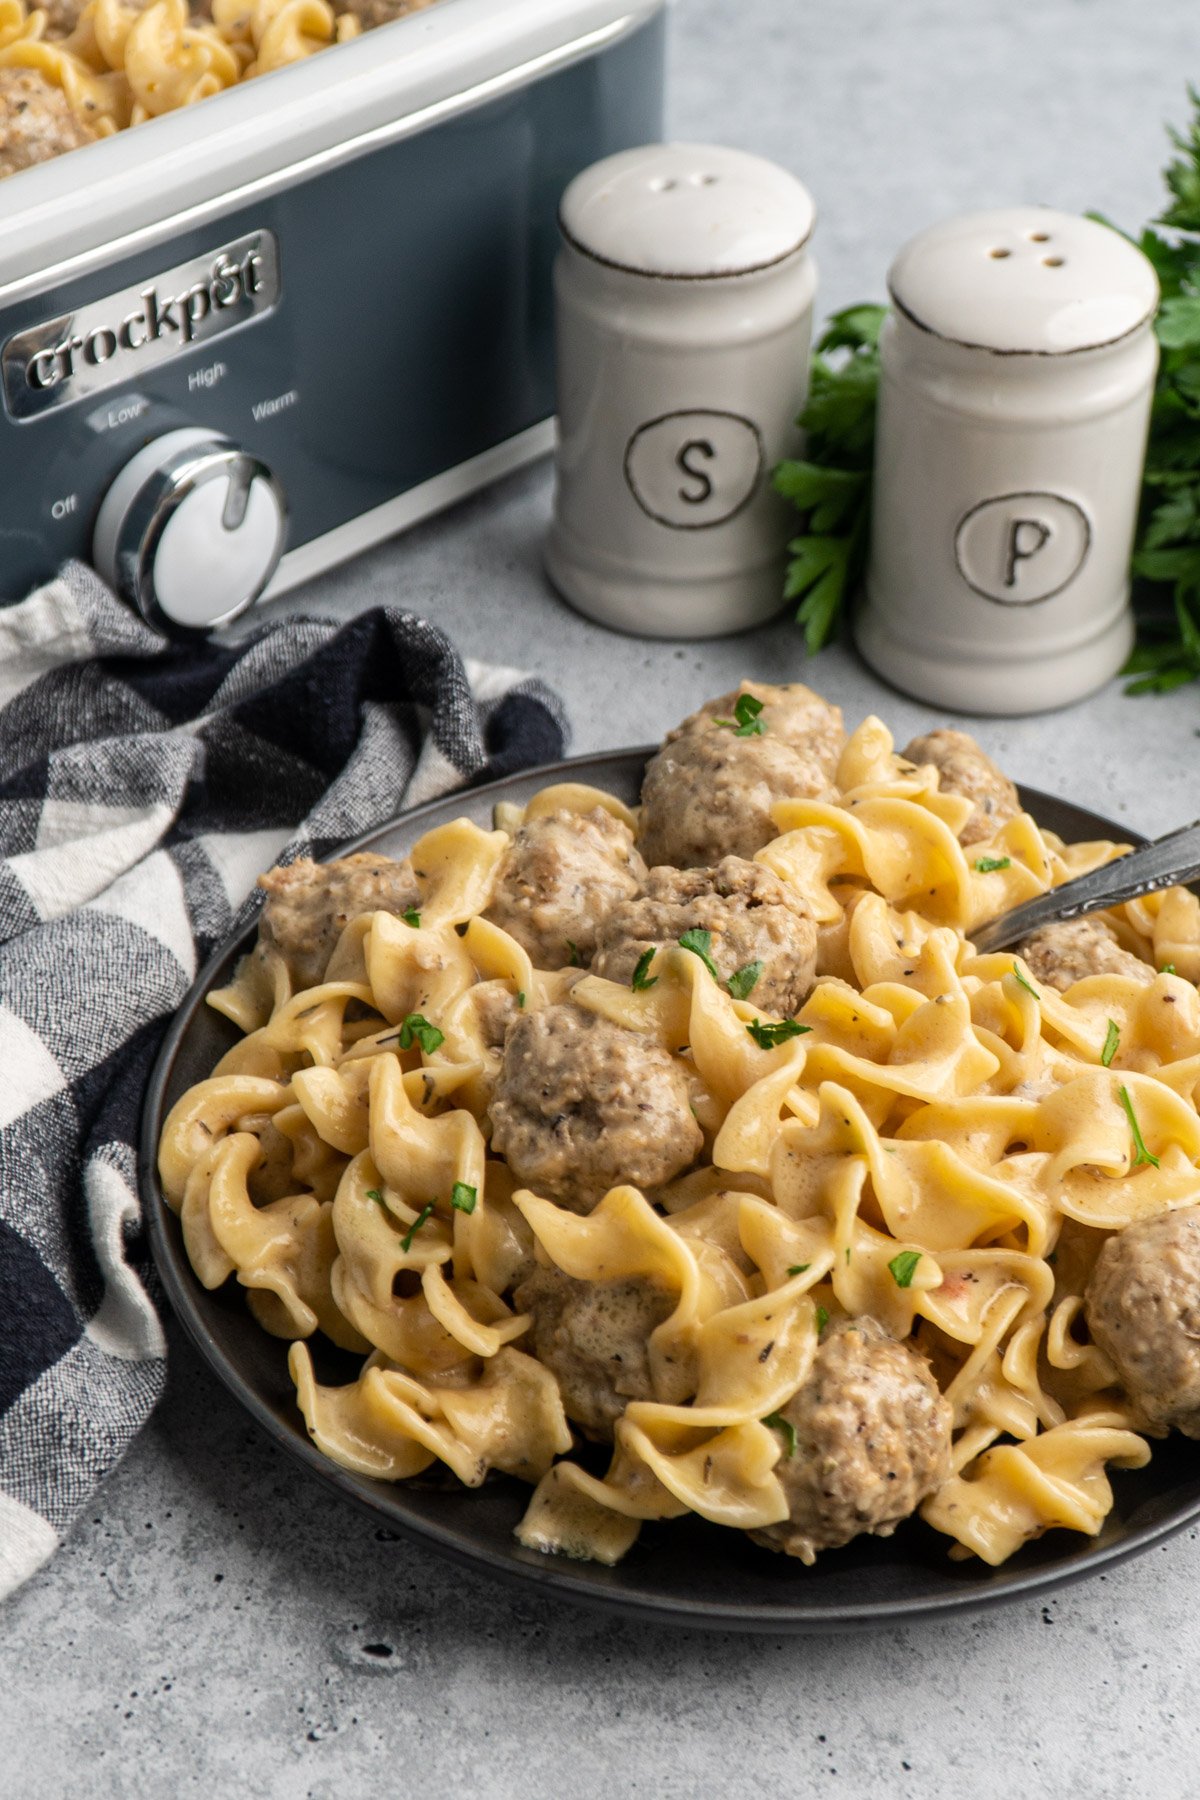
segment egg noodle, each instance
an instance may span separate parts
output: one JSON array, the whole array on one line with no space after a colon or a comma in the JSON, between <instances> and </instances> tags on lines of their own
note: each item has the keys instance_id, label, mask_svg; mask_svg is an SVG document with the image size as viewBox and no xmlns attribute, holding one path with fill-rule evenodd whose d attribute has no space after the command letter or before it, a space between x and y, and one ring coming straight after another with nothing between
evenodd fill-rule
<instances>
[{"instance_id":1,"label":"egg noodle","mask_svg":"<svg viewBox=\"0 0 1200 1800\"><path fill-rule=\"evenodd\" d=\"M77 122L100 138L189 104L361 34L359 18L322 0L211 0L211 17L189 12L186 0L154 0L144 8L116 0L87 0L69 37L48 37L46 12L26 7L25 0L0 0L0 68L28 68L62 91ZM428 0L397 0L397 14L428 4Z\"/></svg>"},{"instance_id":2,"label":"egg noodle","mask_svg":"<svg viewBox=\"0 0 1200 1800\"><path fill-rule=\"evenodd\" d=\"M954 1416L950 1473L919 1509L959 1554L997 1564L1052 1526L1095 1535L1113 1503L1106 1469L1147 1462L1146 1426L1081 1323L1084 1286L1107 1233L1195 1199L1200 1151L1200 902L1178 889L1106 914L1122 944L1165 972L1148 981L1094 974L1059 993L1012 954L975 955L972 926L1122 853L1112 842L1065 845L1022 812L966 851L957 838L972 804L894 755L890 733L870 717L843 749L834 800L784 800L772 808L778 834L755 858L805 899L819 924L819 976L790 1036L761 1032L762 1012L718 983L702 958L676 945L655 954L654 985L637 989L574 970L540 971L513 938L483 918L502 855L523 815L507 807L490 833L462 819L429 832L412 850L422 900L408 918L378 911L350 920L319 985L294 994L279 956L260 950L212 1001L245 1035L173 1108L161 1137L161 1179L199 1281L213 1290L235 1275L262 1329L290 1342L289 1367L312 1441L346 1469L393 1482L441 1462L472 1487L497 1469L535 1488L517 1536L527 1546L615 1563L646 1522L691 1514L745 1532L785 1521L787 1436L771 1423L807 1377L827 1320L866 1315L922 1352ZM524 1188L489 1150L488 1107L502 1057L483 1027L481 1002L501 988L529 1012L564 999L662 1047L682 1069L706 1144L700 1164L648 1195L619 1184L584 1217ZM607 1472L579 1463L554 1372L523 1347L530 1321L509 1300L536 1257L582 1283L650 1276L675 1302L647 1342L654 1398L630 1400L617 1421ZM255 1204L250 1175L282 1138L300 1191ZM633 823L630 809L590 788L556 786L537 795L527 815L602 806ZM355 1380L328 1386L317 1378L308 1342L319 1334L365 1359Z\"/></svg>"}]
</instances>

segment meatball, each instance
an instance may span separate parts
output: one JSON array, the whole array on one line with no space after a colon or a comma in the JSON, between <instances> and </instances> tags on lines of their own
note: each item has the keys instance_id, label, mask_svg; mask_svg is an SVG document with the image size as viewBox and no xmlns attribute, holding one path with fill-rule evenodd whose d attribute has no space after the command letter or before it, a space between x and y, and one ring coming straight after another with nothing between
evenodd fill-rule
<instances>
[{"instance_id":1,"label":"meatball","mask_svg":"<svg viewBox=\"0 0 1200 1800\"><path fill-rule=\"evenodd\" d=\"M538 1267L513 1295L517 1312L533 1314L532 1337L535 1354L557 1379L565 1412L589 1437L611 1442L614 1425L628 1401L654 1399L648 1352L649 1335L674 1311L678 1297L650 1278L633 1277L597 1282L574 1279L553 1265Z\"/></svg>"},{"instance_id":2,"label":"meatball","mask_svg":"<svg viewBox=\"0 0 1200 1800\"><path fill-rule=\"evenodd\" d=\"M494 1150L505 1157L518 1181L585 1213L613 1186L623 1183L651 1189L673 1178L693 1161L702 1147L702 1133L691 1110L685 1075L666 1052L648 1039L564 1002L520 1018L507 1033L501 1070L490 1110Z\"/></svg>"},{"instance_id":3,"label":"meatball","mask_svg":"<svg viewBox=\"0 0 1200 1800\"><path fill-rule=\"evenodd\" d=\"M324 865L303 858L285 867L276 867L258 879L268 896L259 922L259 943L278 952L285 960L297 991L319 983L342 930L351 919L375 910L401 913L418 905L419 891L411 863L368 853L360 853Z\"/></svg>"},{"instance_id":4,"label":"meatball","mask_svg":"<svg viewBox=\"0 0 1200 1800\"><path fill-rule=\"evenodd\" d=\"M95 134L77 120L62 89L50 82L36 69L17 66L0 68L0 179L93 141Z\"/></svg>"},{"instance_id":5,"label":"meatball","mask_svg":"<svg viewBox=\"0 0 1200 1800\"><path fill-rule=\"evenodd\" d=\"M968 734L947 727L913 739L901 754L909 761L920 766L932 765L938 770L940 791L958 795L973 802L973 809L958 836L964 847L991 838L1000 826L1020 813L1022 809L1017 789Z\"/></svg>"},{"instance_id":6,"label":"meatball","mask_svg":"<svg viewBox=\"0 0 1200 1800\"><path fill-rule=\"evenodd\" d=\"M599 924L613 906L635 894L646 872L628 827L604 808L597 807L587 814L559 811L531 819L519 828L500 865L496 887L486 917L518 941L538 968L552 970L592 961Z\"/></svg>"},{"instance_id":7,"label":"meatball","mask_svg":"<svg viewBox=\"0 0 1200 1800\"><path fill-rule=\"evenodd\" d=\"M801 683L774 685L743 681L738 689L707 702L667 736L668 744L684 735L711 729L718 722L733 719L738 700L747 695L761 703L762 711L756 716L763 728L762 734L780 739L805 754L820 767L831 785L836 775L838 763L846 741L841 710Z\"/></svg>"},{"instance_id":8,"label":"meatball","mask_svg":"<svg viewBox=\"0 0 1200 1800\"><path fill-rule=\"evenodd\" d=\"M793 897L778 878L763 866L729 855L714 869L655 868L648 875L644 893L617 906L601 927L593 972L627 984L646 949L672 943L693 927L711 932L711 956L724 982L751 962L762 962L762 971L747 997L765 1012L791 1017L806 997L814 982L817 928L800 898Z\"/></svg>"},{"instance_id":9,"label":"meatball","mask_svg":"<svg viewBox=\"0 0 1200 1800\"><path fill-rule=\"evenodd\" d=\"M795 1450L789 1456L790 1435L775 1470L789 1503L788 1520L751 1533L755 1541L811 1564L820 1550L839 1547L863 1532L887 1537L949 1475L952 1411L922 1359L868 1316L826 1328L807 1380L780 1413L795 1430Z\"/></svg>"},{"instance_id":10,"label":"meatball","mask_svg":"<svg viewBox=\"0 0 1200 1800\"><path fill-rule=\"evenodd\" d=\"M1106 1240L1085 1290L1085 1316L1093 1340L1115 1365L1127 1394L1152 1426L1175 1426L1188 1437L1200 1438L1200 1207L1195 1205L1136 1221Z\"/></svg>"},{"instance_id":11,"label":"meatball","mask_svg":"<svg viewBox=\"0 0 1200 1800\"><path fill-rule=\"evenodd\" d=\"M419 10L432 3L432 0L337 0L337 14L349 14L357 19L364 30L370 30Z\"/></svg>"},{"instance_id":12,"label":"meatball","mask_svg":"<svg viewBox=\"0 0 1200 1800\"><path fill-rule=\"evenodd\" d=\"M520 1012L520 1005L516 996L506 982L498 980L477 983L472 992L484 1045L492 1049L500 1049L503 1045L507 1031Z\"/></svg>"},{"instance_id":13,"label":"meatball","mask_svg":"<svg viewBox=\"0 0 1200 1800\"><path fill-rule=\"evenodd\" d=\"M1076 982L1092 975L1109 974L1125 976L1148 986L1155 978L1154 968L1122 948L1112 927L1102 919L1091 916L1048 925L1030 935L1019 947L1019 952L1036 978L1045 984L1064 992Z\"/></svg>"},{"instance_id":14,"label":"meatball","mask_svg":"<svg viewBox=\"0 0 1200 1800\"><path fill-rule=\"evenodd\" d=\"M711 866L730 854L749 860L778 834L769 809L779 800L818 797L830 791L824 768L780 738L767 735L741 738L715 724L711 729L685 733L666 744L647 766L642 788L638 846L648 865Z\"/></svg>"}]
</instances>

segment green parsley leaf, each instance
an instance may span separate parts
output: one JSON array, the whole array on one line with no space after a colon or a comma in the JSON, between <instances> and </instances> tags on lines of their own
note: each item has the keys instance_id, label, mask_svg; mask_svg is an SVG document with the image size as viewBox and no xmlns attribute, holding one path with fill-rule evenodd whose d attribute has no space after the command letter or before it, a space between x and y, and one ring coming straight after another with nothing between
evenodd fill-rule
<instances>
[{"instance_id":1,"label":"green parsley leaf","mask_svg":"<svg viewBox=\"0 0 1200 1800\"><path fill-rule=\"evenodd\" d=\"M898 1287L906 1289L911 1286L917 1266L921 1259L922 1252L909 1250L900 1252L887 1265Z\"/></svg>"},{"instance_id":2,"label":"green parsley leaf","mask_svg":"<svg viewBox=\"0 0 1200 1800\"><path fill-rule=\"evenodd\" d=\"M1110 1066L1118 1048L1120 1035L1118 1025L1110 1018L1107 1022L1107 1030L1105 1042L1101 1054L1102 1065L1106 1067Z\"/></svg>"},{"instance_id":3,"label":"green parsley leaf","mask_svg":"<svg viewBox=\"0 0 1200 1800\"><path fill-rule=\"evenodd\" d=\"M719 982L719 974L711 955L711 931L699 928L692 928L682 934L678 939L679 946L697 956L703 963L715 981Z\"/></svg>"},{"instance_id":4,"label":"green parsley leaf","mask_svg":"<svg viewBox=\"0 0 1200 1800\"><path fill-rule=\"evenodd\" d=\"M526 993L522 990L518 990L516 996L516 1002L519 1009L524 1009L526 1002Z\"/></svg>"},{"instance_id":5,"label":"green parsley leaf","mask_svg":"<svg viewBox=\"0 0 1200 1800\"><path fill-rule=\"evenodd\" d=\"M765 703L751 695L743 693L739 695L735 704L733 720L715 716L714 723L721 727L733 729L735 736L743 738L765 734L766 724L760 717Z\"/></svg>"},{"instance_id":6,"label":"green parsley leaf","mask_svg":"<svg viewBox=\"0 0 1200 1800\"><path fill-rule=\"evenodd\" d=\"M757 1019L747 1025L746 1029L758 1045L765 1050L773 1048L799 1035L810 1032L812 1028L793 1019L774 1023L765 1023Z\"/></svg>"},{"instance_id":7,"label":"green parsley leaf","mask_svg":"<svg viewBox=\"0 0 1200 1800\"><path fill-rule=\"evenodd\" d=\"M413 1013L406 1016L401 1025L398 1035L400 1049L410 1049L416 1040L424 1054L433 1054L444 1042L444 1034L420 1014Z\"/></svg>"},{"instance_id":8,"label":"green parsley leaf","mask_svg":"<svg viewBox=\"0 0 1200 1800\"><path fill-rule=\"evenodd\" d=\"M981 873L988 873L1001 871L1011 867L1011 858L1007 857L998 859L986 857L980 857L974 863L975 870Z\"/></svg>"},{"instance_id":9,"label":"green parsley leaf","mask_svg":"<svg viewBox=\"0 0 1200 1800\"><path fill-rule=\"evenodd\" d=\"M739 1000L746 1000L762 975L764 965L762 961L756 959L742 966L729 978L728 990L732 997Z\"/></svg>"},{"instance_id":10,"label":"green parsley leaf","mask_svg":"<svg viewBox=\"0 0 1200 1800\"><path fill-rule=\"evenodd\" d=\"M831 317L812 357L808 400L800 421L806 435L805 460L780 463L773 475L776 490L795 505L802 516L801 535L792 542L784 596L801 602L796 617L804 630L807 653L816 654L831 638L848 596L853 592L865 562L869 533L872 470L879 371L879 336L888 310L881 305L858 305Z\"/></svg>"},{"instance_id":11,"label":"green parsley leaf","mask_svg":"<svg viewBox=\"0 0 1200 1800\"><path fill-rule=\"evenodd\" d=\"M1174 974L1177 972L1175 963L1168 963L1163 965L1159 972L1165 974Z\"/></svg>"},{"instance_id":12,"label":"green parsley leaf","mask_svg":"<svg viewBox=\"0 0 1200 1800\"><path fill-rule=\"evenodd\" d=\"M577 945L573 941L568 939L566 942L566 946L570 954L569 962L569 966L576 967L580 966L580 959Z\"/></svg>"},{"instance_id":13,"label":"green parsley leaf","mask_svg":"<svg viewBox=\"0 0 1200 1800\"><path fill-rule=\"evenodd\" d=\"M366 1197L381 1206L384 1210L388 1210L386 1199L380 1190L373 1188L365 1191Z\"/></svg>"},{"instance_id":14,"label":"green parsley leaf","mask_svg":"<svg viewBox=\"0 0 1200 1800\"><path fill-rule=\"evenodd\" d=\"M1119 1099L1128 1119L1135 1148L1133 1167L1144 1165L1159 1167L1159 1158L1148 1151L1144 1143L1129 1091L1123 1084L1119 1089Z\"/></svg>"},{"instance_id":15,"label":"green parsley leaf","mask_svg":"<svg viewBox=\"0 0 1200 1800\"><path fill-rule=\"evenodd\" d=\"M823 1306L817 1304L816 1311L816 1319L818 1336L820 1336L828 1322L829 1318L828 1310Z\"/></svg>"},{"instance_id":16,"label":"green parsley leaf","mask_svg":"<svg viewBox=\"0 0 1200 1800\"><path fill-rule=\"evenodd\" d=\"M413 928L420 928L421 922L421 913L415 908L411 907L405 910L401 916L408 925Z\"/></svg>"},{"instance_id":17,"label":"green parsley leaf","mask_svg":"<svg viewBox=\"0 0 1200 1800\"><path fill-rule=\"evenodd\" d=\"M451 1204L453 1208L467 1214L474 1213L477 1201L477 1187L457 1181L453 1185L451 1195Z\"/></svg>"},{"instance_id":18,"label":"green parsley leaf","mask_svg":"<svg viewBox=\"0 0 1200 1800\"><path fill-rule=\"evenodd\" d=\"M791 1458L795 1454L797 1446L797 1435L794 1425L778 1412L773 1412L762 1419L761 1423L770 1428L775 1429L783 1433L787 1442L786 1457Z\"/></svg>"},{"instance_id":19,"label":"green parsley leaf","mask_svg":"<svg viewBox=\"0 0 1200 1800\"><path fill-rule=\"evenodd\" d=\"M432 1201L422 1209L406 1234L401 1240L401 1248L406 1254L411 1248L413 1238L433 1213L435 1209L435 1205Z\"/></svg>"},{"instance_id":20,"label":"green parsley leaf","mask_svg":"<svg viewBox=\"0 0 1200 1800\"><path fill-rule=\"evenodd\" d=\"M806 1272L812 1266L810 1262L800 1265L793 1265L788 1267L787 1273L790 1278Z\"/></svg>"},{"instance_id":21,"label":"green parsley leaf","mask_svg":"<svg viewBox=\"0 0 1200 1800\"><path fill-rule=\"evenodd\" d=\"M648 972L657 951L652 946L642 953L633 972L630 985L633 991L647 991L658 983L658 977L649 977Z\"/></svg>"},{"instance_id":22,"label":"green parsley leaf","mask_svg":"<svg viewBox=\"0 0 1200 1800\"><path fill-rule=\"evenodd\" d=\"M1040 1000L1040 996L1039 992L1022 974L1019 968L1014 964L1012 969L1012 973L1021 986L1027 990L1034 998Z\"/></svg>"}]
</instances>

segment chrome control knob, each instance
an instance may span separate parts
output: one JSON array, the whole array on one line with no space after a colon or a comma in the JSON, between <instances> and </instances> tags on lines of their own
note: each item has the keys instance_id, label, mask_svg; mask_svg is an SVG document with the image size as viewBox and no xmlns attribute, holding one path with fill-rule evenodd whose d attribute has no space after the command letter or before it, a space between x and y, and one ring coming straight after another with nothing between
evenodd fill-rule
<instances>
[{"instance_id":1,"label":"chrome control knob","mask_svg":"<svg viewBox=\"0 0 1200 1800\"><path fill-rule=\"evenodd\" d=\"M97 571L153 625L173 636L198 635L230 622L253 603L267 586L282 554L286 528L286 503L281 487L265 464L216 432L191 427L172 431L144 446L118 474L99 508L93 539L93 560Z\"/></svg>"}]
</instances>

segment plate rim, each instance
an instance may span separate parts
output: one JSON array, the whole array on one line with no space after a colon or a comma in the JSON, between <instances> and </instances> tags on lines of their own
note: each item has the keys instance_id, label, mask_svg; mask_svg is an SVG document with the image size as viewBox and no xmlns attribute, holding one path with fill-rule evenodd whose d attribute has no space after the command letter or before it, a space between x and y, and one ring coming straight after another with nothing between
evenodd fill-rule
<instances>
[{"instance_id":1,"label":"plate rim","mask_svg":"<svg viewBox=\"0 0 1200 1800\"><path fill-rule=\"evenodd\" d=\"M1147 1551L1200 1519L1200 1497L1108 1544L1083 1544L1065 1560L1018 1571L1000 1586L920 1597L804 1604L790 1597L775 1606L699 1597L694 1601L603 1589L577 1573L571 1559L532 1552L502 1554L485 1543L466 1543L460 1532L433 1519L399 1516L383 1505L393 1484L371 1481L325 1458L305 1433L284 1425L215 1339L187 1282L196 1282L168 1236L168 1207L157 1177L157 1150L167 1088L179 1048L217 973L233 951L250 940L255 925L229 934L207 957L171 1019L158 1050L141 1108L137 1152L138 1188L155 1268L176 1320L209 1369L275 1445L297 1461L324 1486L404 1535L426 1544L443 1556L544 1596L560 1594L577 1603L653 1624L780 1635L842 1632L939 1617L952 1617L1033 1597L1080 1581ZM553 783L611 763L648 760L660 746L651 744L590 753L511 772L489 782L468 785L401 812L329 853L351 854L401 827L410 830L461 800L500 797L517 782ZM1071 806L1135 845L1146 840L1129 827L1036 788L1019 783L1021 799L1036 816L1037 802Z\"/></svg>"}]
</instances>

